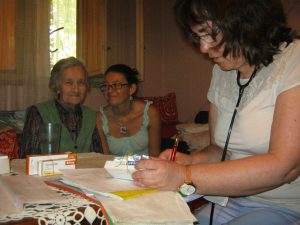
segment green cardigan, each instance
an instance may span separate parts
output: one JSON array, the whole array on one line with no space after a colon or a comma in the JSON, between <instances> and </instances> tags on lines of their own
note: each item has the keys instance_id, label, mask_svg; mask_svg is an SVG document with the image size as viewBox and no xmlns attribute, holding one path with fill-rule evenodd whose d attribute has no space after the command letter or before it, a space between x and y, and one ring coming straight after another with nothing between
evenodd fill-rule
<instances>
[{"instance_id":1,"label":"green cardigan","mask_svg":"<svg viewBox=\"0 0 300 225\"><path fill-rule=\"evenodd\" d=\"M36 106L42 118L44 123L60 123L62 128L61 133L60 148L60 152L65 152L69 151L74 153L89 152L91 147L92 135L94 131L96 122L96 113L87 107L81 105L83 115L82 122L82 126L76 144L77 148L75 148L75 144L71 137L71 136L68 130L65 126L60 119L58 111L55 105L55 100L49 101L37 104Z\"/></svg>"}]
</instances>

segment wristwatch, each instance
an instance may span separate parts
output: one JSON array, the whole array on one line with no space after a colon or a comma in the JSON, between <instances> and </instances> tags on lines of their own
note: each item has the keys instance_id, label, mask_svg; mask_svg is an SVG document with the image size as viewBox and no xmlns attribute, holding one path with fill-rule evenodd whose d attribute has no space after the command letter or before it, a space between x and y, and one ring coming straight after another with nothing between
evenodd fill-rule
<instances>
[{"instance_id":1,"label":"wristwatch","mask_svg":"<svg viewBox=\"0 0 300 225\"><path fill-rule=\"evenodd\" d=\"M196 188L193 184L191 180L191 170L189 166L185 166L185 181L179 188L179 192L184 196L188 196L194 194L196 192Z\"/></svg>"}]
</instances>

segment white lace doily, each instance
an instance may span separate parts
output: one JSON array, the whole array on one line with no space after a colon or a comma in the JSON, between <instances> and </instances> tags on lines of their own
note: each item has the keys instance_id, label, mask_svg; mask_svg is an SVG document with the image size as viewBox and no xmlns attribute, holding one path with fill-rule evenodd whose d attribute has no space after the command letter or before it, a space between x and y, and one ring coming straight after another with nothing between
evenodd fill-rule
<instances>
[{"instance_id":1,"label":"white lace doily","mask_svg":"<svg viewBox=\"0 0 300 225\"><path fill-rule=\"evenodd\" d=\"M66 203L60 204L28 204L24 206L24 211L20 214L15 214L3 217L0 217L0 223L15 221L21 220L25 218L31 218L38 221L38 224L43 225L70 225L72 224L79 225L83 223L87 224L91 224L96 223L100 225L104 225L109 224L106 219L104 215L101 207L94 203L82 197L63 190L52 187L50 187L60 194L70 200Z\"/></svg>"}]
</instances>

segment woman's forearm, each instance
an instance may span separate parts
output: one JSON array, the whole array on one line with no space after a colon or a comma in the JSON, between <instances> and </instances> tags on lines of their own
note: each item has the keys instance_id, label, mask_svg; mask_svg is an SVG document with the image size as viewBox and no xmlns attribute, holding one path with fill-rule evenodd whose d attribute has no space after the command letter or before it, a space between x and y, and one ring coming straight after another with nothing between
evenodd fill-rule
<instances>
[{"instance_id":1,"label":"woman's forearm","mask_svg":"<svg viewBox=\"0 0 300 225\"><path fill-rule=\"evenodd\" d=\"M223 152L222 149L215 145L213 145L211 144L203 149L203 150L197 152L191 155L192 157L192 164L204 163L211 162L216 162L221 161L222 153Z\"/></svg>"}]
</instances>

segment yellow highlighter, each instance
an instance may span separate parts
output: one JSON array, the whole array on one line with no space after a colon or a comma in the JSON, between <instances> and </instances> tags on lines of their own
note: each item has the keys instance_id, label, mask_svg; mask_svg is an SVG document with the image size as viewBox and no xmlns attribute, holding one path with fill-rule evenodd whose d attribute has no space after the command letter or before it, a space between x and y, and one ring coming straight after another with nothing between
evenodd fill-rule
<instances>
[{"instance_id":1,"label":"yellow highlighter","mask_svg":"<svg viewBox=\"0 0 300 225\"><path fill-rule=\"evenodd\" d=\"M154 192L159 190L157 189L156 189L152 188L154 189L149 189L133 190L120 191L110 192L110 193L118 196L124 199L125 200L132 198L134 198L138 197L142 195L153 193Z\"/></svg>"}]
</instances>

